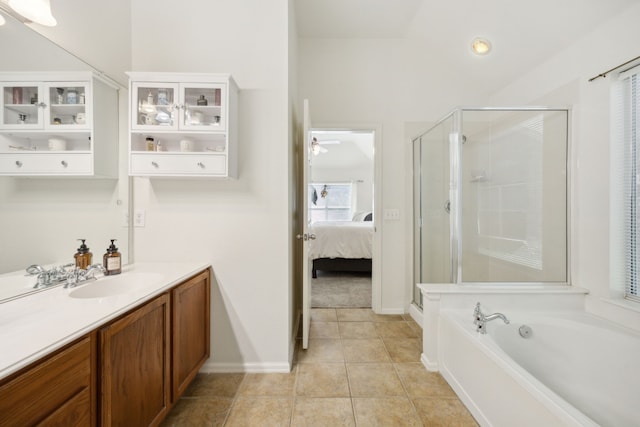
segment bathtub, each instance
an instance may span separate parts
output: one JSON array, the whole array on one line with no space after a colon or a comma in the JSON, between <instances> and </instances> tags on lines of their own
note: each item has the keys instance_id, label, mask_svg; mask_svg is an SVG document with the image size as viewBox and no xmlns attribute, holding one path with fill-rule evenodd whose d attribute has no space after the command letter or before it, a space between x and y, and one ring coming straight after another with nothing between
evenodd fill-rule
<instances>
[{"instance_id":1,"label":"bathtub","mask_svg":"<svg viewBox=\"0 0 640 427\"><path fill-rule=\"evenodd\" d=\"M472 308L467 310L440 310L438 326L438 369L482 426L608 426L623 427L640 425L637 413L640 384L640 334L577 310L557 313L503 311L512 323L505 325L499 320L487 322L487 335L478 334L472 321ZM529 326L533 332L529 338L520 337L519 328L523 324Z\"/></svg>"}]
</instances>

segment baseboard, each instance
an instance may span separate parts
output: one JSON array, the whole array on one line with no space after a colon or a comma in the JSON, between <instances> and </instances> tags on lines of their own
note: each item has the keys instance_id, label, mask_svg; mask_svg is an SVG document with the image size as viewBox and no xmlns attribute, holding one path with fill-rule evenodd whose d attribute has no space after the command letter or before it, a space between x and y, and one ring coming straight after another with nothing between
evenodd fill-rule
<instances>
[{"instance_id":1,"label":"baseboard","mask_svg":"<svg viewBox=\"0 0 640 427\"><path fill-rule=\"evenodd\" d=\"M376 312L377 314L388 315L399 315L406 314L405 310L401 308L397 308L399 309L382 309L378 312Z\"/></svg>"},{"instance_id":2,"label":"baseboard","mask_svg":"<svg viewBox=\"0 0 640 427\"><path fill-rule=\"evenodd\" d=\"M203 373L287 373L291 372L292 363L226 363L206 362L200 370Z\"/></svg>"},{"instance_id":3,"label":"baseboard","mask_svg":"<svg viewBox=\"0 0 640 427\"><path fill-rule=\"evenodd\" d=\"M439 366L437 362L432 362L428 360L424 353L421 354L421 359L420 359L422 363L428 371L435 372L439 372Z\"/></svg>"},{"instance_id":4,"label":"baseboard","mask_svg":"<svg viewBox=\"0 0 640 427\"><path fill-rule=\"evenodd\" d=\"M421 309L414 303L411 303L409 307L409 313L415 322L418 323L422 328L423 326L423 313Z\"/></svg>"}]
</instances>

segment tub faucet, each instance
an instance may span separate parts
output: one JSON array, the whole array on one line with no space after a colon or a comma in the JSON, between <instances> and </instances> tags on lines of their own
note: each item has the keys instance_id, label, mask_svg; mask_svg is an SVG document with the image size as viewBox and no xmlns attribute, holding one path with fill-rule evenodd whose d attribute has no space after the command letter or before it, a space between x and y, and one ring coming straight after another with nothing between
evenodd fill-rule
<instances>
[{"instance_id":1,"label":"tub faucet","mask_svg":"<svg viewBox=\"0 0 640 427\"><path fill-rule=\"evenodd\" d=\"M501 313L495 313L487 315L484 315L481 310L480 303L478 302L475 307L473 316L474 318L474 323L476 326L476 331L482 334L486 334L486 322L493 320L497 318L501 319L506 324L510 323L506 316Z\"/></svg>"}]
</instances>

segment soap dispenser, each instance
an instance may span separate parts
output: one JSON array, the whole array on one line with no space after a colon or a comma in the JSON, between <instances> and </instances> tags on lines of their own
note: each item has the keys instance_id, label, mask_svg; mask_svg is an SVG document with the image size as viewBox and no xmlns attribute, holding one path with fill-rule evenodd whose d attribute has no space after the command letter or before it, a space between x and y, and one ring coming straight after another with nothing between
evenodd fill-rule
<instances>
[{"instance_id":1,"label":"soap dispenser","mask_svg":"<svg viewBox=\"0 0 640 427\"><path fill-rule=\"evenodd\" d=\"M121 273L121 255L114 243L115 239L111 239L111 245L107 248L106 252L103 257L103 265L105 269L105 275L113 275Z\"/></svg>"},{"instance_id":2,"label":"soap dispenser","mask_svg":"<svg viewBox=\"0 0 640 427\"><path fill-rule=\"evenodd\" d=\"M87 246L86 247L85 240L87 239L77 239L82 242L81 246L77 250L74 256L75 260L75 264L77 268L85 269L92 264L92 254Z\"/></svg>"}]
</instances>

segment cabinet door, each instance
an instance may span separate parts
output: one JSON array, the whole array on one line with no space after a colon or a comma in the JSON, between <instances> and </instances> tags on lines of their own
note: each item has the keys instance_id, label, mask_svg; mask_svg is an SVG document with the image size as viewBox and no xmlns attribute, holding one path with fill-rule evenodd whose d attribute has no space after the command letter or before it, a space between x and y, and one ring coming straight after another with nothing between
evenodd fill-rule
<instances>
[{"instance_id":1,"label":"cabinet door","mask_svg":"<svg viewBox=\"0 0 640 427\"><path fill-rule=\"evenodd\" d=\"M0 118L0 126L4 129L29 130L42 129L43 125L44 109L48 101L45 97L45 92L41 83L33 82L1 82L2 97L1 101L2 114Z\"/></svg>"},{"instance_id":2,"label":"cabinet door","mask_svg":"<svg viewBox=\"0 0 640 427\"><path fill-rule=\"evenodd\" d=\"M131 99L131 129L142 130L152 132L158 130L176 130L178 127L178 114L179 96L178 85L171 83L158 83L132 82Z\"/></svg>"},{"instance_id":3,"label":"cabinet door","mask_svg":"<svg viewBox=\"0 0 640 427\"><path fill-rule=\"evenodd\" d=\"M172 366L173 372L172 401L175 402L186 389L210 355L210 272L207 270L176 287L172 292L172 317L173 343Z\"/></svg>"},{"instance_id":4,"label":"cabinet door","mask_svg":"<svg viewBox=\"0 0 640 427\"><path fill-rule=\"evenodd\" d=\"M226 113L227 109L226 102L226 84L210 84L200 83L198 84L180 84L180 91L181 95L180 126L183 130L212 131L224 131L226 128Z\"/></svg>"},{"instance_id":5,"label":"cabinet door","mask_svg":"<svg viewBox=\"0 0 640 427\"><path fill-rule=\"evenodd\" d=\"M169 363L170 352L169 331L169 294L164 294L100 330L101 380L101 426L123 426L130 427L156 425L165 417L169 407L170 390Z\"/></svg>"},{"instance_id":6,"label":"cabinet door","mask_svg":"<svg viewBox=\"0 0 640 427\"><path fill-rule=\"evenodd\" d=\"M92 118L91 85L87 82L47 82L44 90L49 101L45 109L44 124L45 129L55 130L60 131L78 129L90 129L92 124Z\"/></svg>"},{"instance_id":7,"label":"cabinet door","mask_svg":"<svg viewBox=\"0 0 640 427\"><path fill-rule=\"evenodd\" d=\"M93 336L88 336L64 349L0 384L0 426L26 426L30 425L53 426L86 426L95 425L95 382L92 376L92 366L95 359Z\"/></svg>"}]
</instances>

